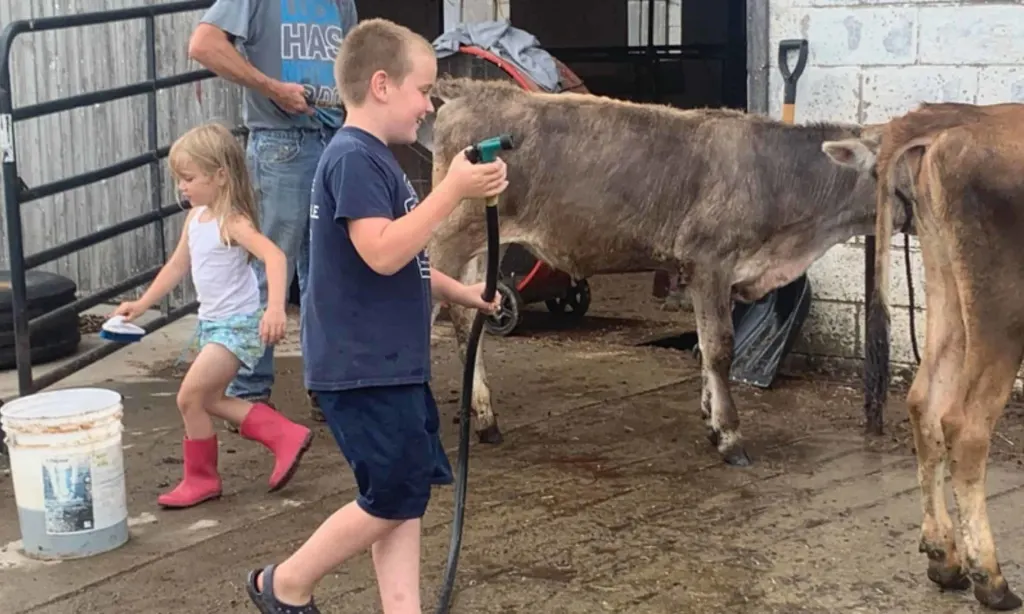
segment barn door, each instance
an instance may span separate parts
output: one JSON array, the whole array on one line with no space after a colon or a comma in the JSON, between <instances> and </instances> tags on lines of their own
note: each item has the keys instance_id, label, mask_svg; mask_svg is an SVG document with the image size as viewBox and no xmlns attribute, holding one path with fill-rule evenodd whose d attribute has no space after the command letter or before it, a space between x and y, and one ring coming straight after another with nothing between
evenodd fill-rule
<instances>
[{"instance_id":1,"label":"barn door","mask_svg":"<svg viewBox=\"0 0 1024 614\"><path fill-rule=\"evenodd\" d=\"M384 18L406 26L431 41L438 37L442 32L443 24L442 13L443 9L442 0L374 0L367 2L358 2L357 7L360 20L376 17Z\"/></svg>"}]
</instances>

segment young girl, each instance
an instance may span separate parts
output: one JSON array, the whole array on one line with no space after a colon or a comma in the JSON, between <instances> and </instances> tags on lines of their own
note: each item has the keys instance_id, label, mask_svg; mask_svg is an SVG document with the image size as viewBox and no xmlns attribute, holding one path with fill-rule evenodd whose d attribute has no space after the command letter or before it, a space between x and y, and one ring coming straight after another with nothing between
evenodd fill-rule
<instances>
[{"instance_id":1,"label":"young girl","mask_svg":"<svg viewBox=\"0 0 1024 614\"><path fill-rule=\"evenodd\" d=\"M259 232L255 199L242 148L227 128L214 122L193 128L175 142L169 152L169 164L184 196L192 203L176 250L140 299L123 303L112 313L133 320L166 295L190 270L199 300L198 354L183 381L176 400L186 429L183 441L184 478L174 489L159 496L158 503L171 508L189 507L221 495L221 481L217 470L218 446L211 415L240 425L240 434L267 447L276 457L269 483L271 492L286 485L313 438L310 429L289 420L267 405L225 396L224 392L242 364L251 369L262 355L266 344L275 344L285 335L286 259L281 249ZM256 276L250 265L252 255L265 262L268 278L267 310L262 312Z\"/></svg>"}]
</instances>

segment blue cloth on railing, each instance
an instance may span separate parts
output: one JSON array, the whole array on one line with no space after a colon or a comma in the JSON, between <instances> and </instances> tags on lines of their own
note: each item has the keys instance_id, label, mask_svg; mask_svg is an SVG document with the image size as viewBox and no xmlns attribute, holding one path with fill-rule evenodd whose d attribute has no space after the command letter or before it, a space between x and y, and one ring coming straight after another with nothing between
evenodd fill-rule
<instances>
[{"instance_id":1,"label":"blue cloth on railing","mask_svg":"<svg viewBox=\"0 0 1024 614\"><path fill-rule=\"evenodd\" d=\"M524 30L512 27L507 20L459 24L451 30L445 32L432 42L437 58L443 58L458 52L460 45L475 46L484 49L513 64L539 86L546 90L554 92L559 91L559 72L553 57L541 47L537 38Z\"/></svg>"}]
</instances>

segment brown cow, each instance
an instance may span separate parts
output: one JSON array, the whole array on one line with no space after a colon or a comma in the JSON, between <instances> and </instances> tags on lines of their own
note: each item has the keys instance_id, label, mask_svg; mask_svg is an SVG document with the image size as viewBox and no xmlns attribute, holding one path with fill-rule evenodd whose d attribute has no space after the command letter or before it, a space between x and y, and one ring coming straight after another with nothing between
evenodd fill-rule
<instances>
[{"instance_id":1,"label":"brown cow","mask_svg":"<svg viewBox=\"0 0 1024 614\"><path fill-rule=\"evenodd\" d=\"M882 127L879 138L862 138L824 144L823 149L835 162L878 177L878 217L876 237L891 233L892 200L896 193L911 201L925 269L927 312L925 353L906 400L913 429L923 510L920 549L929 557L928 578L945 589L966 590L973 583L975 598L990 609L1007 610L1019 608L1022 602L1009 588L999 565L986 509L985 488L986 466L992 432L1008 400L1024 354L1024 312L1014 307L1024 289L1024 256L1018 246L1024 234L1024 185L1019 178L1024 164L1024 105L926 104ZM883 349L874 368L888 376L888 270L890 254L888 242L879 241L876 255L877 271L869 340ZM948 459L964 552L958 550L944 496L945 468Z\"/></svg>"},{"instance_id":2,"label":"brown cow","mask_svg":"<svg viewBox=\"0 0 1024 614\"><path fill-rule=\"evenodd\" d=\"M748 465L728 380L733 346L730 299L753 301L798 277L829 248L854 236L872 232L875 214L874 181L852 170L838 167L820 155L823 142L859 136L860 127L831 124L792 126L764 117L726 109L682 110L660 105L633 103L594 95L531 93L504 82L447 78L439 80L434 94L445 102L438 110L433 128L434 186L442 177L455 153L472 143L507 131L514 136L517 148L501 154L507 163L510 185L499 203L501 241L521 243L539 259L580 279L602 271L667 269L680 272L693 305L702 355L702 411L711 441L729 464ZM479 280L484 272L485 220L481 203L465 203L441 225L428 248L435 267L464 281ZM493 413L482 358L479 352L472 398L480 441L498 443L502 437ZM462 357L473 313L454 307L450 311Z\"/></svg>"}]
</instances>

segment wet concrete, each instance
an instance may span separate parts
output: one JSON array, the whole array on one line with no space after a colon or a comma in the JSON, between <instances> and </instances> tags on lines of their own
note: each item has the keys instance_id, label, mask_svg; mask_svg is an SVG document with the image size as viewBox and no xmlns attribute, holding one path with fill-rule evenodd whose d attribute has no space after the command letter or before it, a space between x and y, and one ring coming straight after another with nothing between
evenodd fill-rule
<instances>
[{"instance_id":1,"label":"wet concrete","mask_svg":"<svg viewBox=\"0 0 1024 614\"><path fill-rule=\"evenodd\" d=\"M773 392L735 387L752 467L741 469L723 465L705 439L699 412L699 378L692 359L671 350L631 345L639 340L634 318L598 311L597 316L618 322L614 331L546 332L526 337L488 340L487 358L506 442L497 447L473 444L467 518L454 612L822 613L831 612L934 614L980 613L970 594L941 594L925 578L926 559L917 552L919 509L915 469L902 407L895 401L888 413L888 437L868 440L861 437L859 387L851 382L782 378ZM126 395L125 456L133 539L119 550L82 560L43 565L17 555L18 528L9 478L0 477L0 549L0 610L3 614L253 612L242 587L247 569L285 557L353 493L353 480L323 425L307 421L296 357L279 363L282 382L274 400L292 416L314 426L319 436L291 486L269 495L264 486L273 462L261 447L229 433L220 435L225 497L190 510L160 511L155 496L178 479L180 424L173 402L178 382L168 371L152 373L148 381L104 382ZM989 475L990 513L1005 572L1012 587L1024 588L1024 537L1016 530L1024 492L1017 441L1024 441L1024 420L1013 410L1001 426ZM379 612L369 557L362 555L325 580L316 594L324 612ZM423 546L424 611L432 611L449 544L452 488L438 489L427 517ZM435 346L435 386L453 459L460 369L448 325L439 324Z\"/></svg>"}]
</instances>

